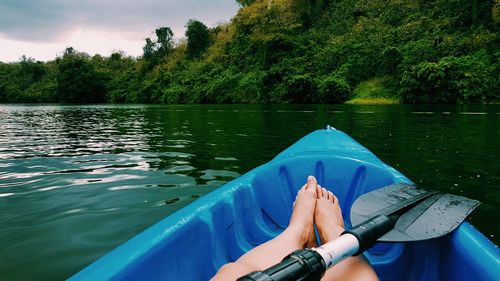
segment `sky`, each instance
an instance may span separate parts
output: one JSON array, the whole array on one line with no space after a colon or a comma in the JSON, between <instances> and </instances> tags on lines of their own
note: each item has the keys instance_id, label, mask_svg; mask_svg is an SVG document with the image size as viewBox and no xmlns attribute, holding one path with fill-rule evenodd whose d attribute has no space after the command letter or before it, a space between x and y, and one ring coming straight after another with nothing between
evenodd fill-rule
<instances>
[{"instance_id":1,"label":"sky","mask_svg":"<svg viewBox=\"0 0 500 281\"><path fill-rule=\"evenodd\" d=\"M239 7L235 0L0 0L0 62L13 62L18 61L22 55L42 61L53 60L68 47L73 47L75 50L93 55L97 53L107 57L114 51L124 51L128 56L142 56L142 49L146 37L156 38L154 31L157 27L166 26L171 28L176 38L184 37L186 23L191 19L196 19L211 27L215 26L219 23L229 21L236 13Z\"/></svg>"}]
</instances>

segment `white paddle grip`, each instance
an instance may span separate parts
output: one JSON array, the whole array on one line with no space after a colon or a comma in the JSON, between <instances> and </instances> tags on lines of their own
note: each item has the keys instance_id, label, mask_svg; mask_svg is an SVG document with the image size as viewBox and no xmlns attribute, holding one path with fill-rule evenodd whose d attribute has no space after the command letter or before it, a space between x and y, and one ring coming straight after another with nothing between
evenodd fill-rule
<instances>
[{"instance_id":1,"label":"white paddle grip","mask_svg":"<svg viewBox=\"0 0 500 281\"><path fill-rule=\"evenodd\" d=\"M356 253L359 249L359 243L356 237L351 234L347 233L342 235L338 238L330 242L326 243L319 247L312 249L319 253L325 262L327 269L345 259L346 258L351 256Z\"/></svg>"}]
</instances>

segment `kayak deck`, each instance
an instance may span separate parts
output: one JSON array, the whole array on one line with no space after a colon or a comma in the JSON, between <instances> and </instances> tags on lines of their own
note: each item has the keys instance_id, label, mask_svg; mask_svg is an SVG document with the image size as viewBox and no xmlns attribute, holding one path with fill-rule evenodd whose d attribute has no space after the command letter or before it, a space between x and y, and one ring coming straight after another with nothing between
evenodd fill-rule
<instances>
[{"instance_id":1,"label":"kayak deck","mask_svg":"<svg viewBox=\"0 0 500 281\"><path fill-rule=\"evenodd\" d=\"M348 213L355 199L365 193L396 182L412 183L405 176L382 162L369 151L342 132L334 130L319 130L308 135L267 163L226 184L159 222L109 253L75 275L69 280L207 280L223 265L236 259L249 250L281 233L287 226L292 210L292 204L298 190L305 182L308 175L316 176L318 183L333 191L340 201L346 225L350 225ZM438 239L404 244L398 243L379 243L365 254L381 280L492 280L500 275L499 249L468 223L464 223L452 234Z\"/></svg>"}]
</instances>

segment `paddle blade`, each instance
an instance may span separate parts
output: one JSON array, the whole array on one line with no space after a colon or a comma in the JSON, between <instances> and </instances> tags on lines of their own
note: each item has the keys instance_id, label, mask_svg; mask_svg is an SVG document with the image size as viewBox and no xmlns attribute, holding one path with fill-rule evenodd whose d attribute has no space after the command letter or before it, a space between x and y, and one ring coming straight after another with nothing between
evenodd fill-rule
<instances>
[{"instance_id":1,"label":"paddle blade","mask_svg":"<svg viewBox=\"0 0 500 281\"><path fill-rule=\"evenodd\" d=\"M395 225L394 229L390 231L377 240L380 242L404 242L425 240L439 237L447 234L451 232L480 204L479 201L460 196L445 194L427 190L419 187L405 184L394 184L363 195L356 200L353 205L351 211L351 221L352 225L357 225L365 221L378 215L390 215L396 213L401 214Z\"/></svg>"}]
</instances>

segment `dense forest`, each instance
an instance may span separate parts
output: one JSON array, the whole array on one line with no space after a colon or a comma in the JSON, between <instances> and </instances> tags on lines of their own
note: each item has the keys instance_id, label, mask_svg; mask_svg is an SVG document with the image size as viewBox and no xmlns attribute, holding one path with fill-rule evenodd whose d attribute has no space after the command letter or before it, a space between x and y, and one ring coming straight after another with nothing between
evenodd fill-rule
<instances>
[{"instance_id":1,"label":"dense forest","mask_svg":"<svg viewBox=\"0 0 500 281\"><path fill-rule=\"evenodd\" d=\"M236 0L242 7L230 22L211 28L196 20L189 20L184 38L176 41L170 27L158 27L155 31L156 38L146 38L142 57L131 57L122 52L113 53L110 57L92 56L69 47L53 61L41 62L25 56L15 63L0 63L0 102L57 103L97 103L101 102L122 103L338 103L359 99L372 99L409 103L469 103L498 102L500 98L500 0Z\"/></svg>"}]
</instances>

